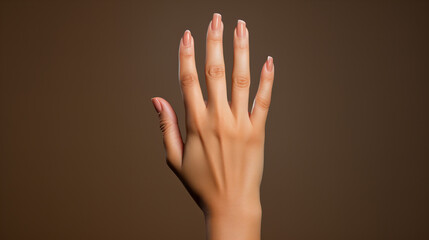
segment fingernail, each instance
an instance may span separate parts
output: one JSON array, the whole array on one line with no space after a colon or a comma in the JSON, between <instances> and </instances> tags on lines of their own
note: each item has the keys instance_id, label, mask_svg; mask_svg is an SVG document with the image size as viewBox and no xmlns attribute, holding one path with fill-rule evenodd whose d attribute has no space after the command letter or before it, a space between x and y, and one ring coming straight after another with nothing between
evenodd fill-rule
<instances>
[{"instance_id":1,"label":"fingernail","mask_svg":"<svg viewBox=\"0 0 429 240\"><path fill-rule=\"evenodd\" d=\"M266 66L268 71L271 72L273 69L273 58L270 56L268 56L267 59L267 66Z\"/></svg>"},{"instance_id":2,"label":"fingernail","mask_svg":"<svg viewBox=\"0 0 429 240\"><path fill-rule=\"evenodd\" d=\"M214 13L213 16L212 22L211 24L212 30L216 30L220 28L221 22L221 14L217 13Z\"/></svg>"},{"instance_id":3,"label":"fingernail","mask_svg":"<svg viewBox=\"0 0 429 240\"><path fill-rule=\"evenodd\" d=\"M246 34L246 25L245 21L241 20L238 20L237 25L237 31L238 37L244 37Z\"/></svg>"},{"instance_id":4,"label":"fingernail","mask_svg":"<svg viewBox=\"0 0 429 240\"><path fill-rule=\"evenodd\" d=\"M186 30L184 34L183 39L184 46L188 46L187 47L191 45L191 35L190 30Z\"/></svg>"},{"instance_id":5,"label":"fingernail","mask_svg":"<svg viewBox=\"0 0 429 240\"><path fill-rule=\"evenodd\" d=\"M151 98L151 100L157 113L159 114L162 110L162 106L159 100L155 98Z\"/></svg>"}]
</instances>

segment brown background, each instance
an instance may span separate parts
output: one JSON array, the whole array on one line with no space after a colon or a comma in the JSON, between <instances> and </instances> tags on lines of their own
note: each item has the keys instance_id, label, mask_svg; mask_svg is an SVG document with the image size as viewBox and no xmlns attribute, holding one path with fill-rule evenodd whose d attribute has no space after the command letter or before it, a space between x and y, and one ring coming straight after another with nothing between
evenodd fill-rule
<instances>
[{"instance_id":1,"label":"brown background","mask_svg":"<svg viewBox=\"0 0 429 240\"><path fill-rule=\"evenodd\" d=\"M246 20L250 33L252 86L250 103L256 92L261 67L268 54L274 57L276 72L271 109L267 122L265 167L262 188L263 221L262 239L429 239L429 131L428 127L429 35L429 5L427 1L378 2L370 1L244 1L160 1L150 3L142 1L1 1L1 56L0 195L0 239L205 239L203 215L179 181L167 167L157 117L149 98L156 96L167 98L176 110L183 133L184 129L184 108L178 82L178 49L180 37L186 29L190 29L195 39L198 69L204 96L206 92L203 74L206 30L213 12L221 13L225 24L224 45L229 87L232 68L232 48L233 30L238 19Z\"/></svg>"}]
</instances>

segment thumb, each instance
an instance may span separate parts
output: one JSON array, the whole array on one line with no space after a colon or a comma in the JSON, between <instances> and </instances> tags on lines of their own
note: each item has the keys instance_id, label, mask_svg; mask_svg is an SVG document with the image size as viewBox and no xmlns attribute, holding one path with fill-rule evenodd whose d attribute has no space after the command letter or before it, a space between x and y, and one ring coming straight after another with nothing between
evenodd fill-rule
<instances>
[{"instance_id":1,"label":"thumb","mask_svg":"<svg viewBox=\"0 0 429 240\"><path fill-rule=\"evenodd\" d=\"M155 97L151 99L151 100L158 114L160 123L160 128L162 132L163 138L164 147L166 152L166 160L169 167L177 174L181 167L182 162L183 144L176 114L171 105L167 101L162 98Z\"/></svg>"}]
</instances>

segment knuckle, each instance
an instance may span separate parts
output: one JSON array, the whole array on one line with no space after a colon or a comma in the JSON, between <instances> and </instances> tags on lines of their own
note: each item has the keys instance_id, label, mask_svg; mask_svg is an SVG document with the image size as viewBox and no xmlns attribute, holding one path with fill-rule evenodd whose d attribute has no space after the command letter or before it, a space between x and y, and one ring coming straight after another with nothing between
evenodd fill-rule
<instances>
[{"instance_id":1,"label":"knuckle","mask_svg":"<svg viewBox=\"0 0 429 240\"><path fill-rule=\"evenodd\" d=\"M239 132L237 128L235 128L236 124L230 119L220 112L217 112L212 118L213 125L212 126L212 130L216 137L222 141L230 140L235 139L238 137Z\"/></svg>"},{"instance_id":2,"label":"knuckle","mask_svg":"<svg viewBox=\"0 0 429 240\"><path fill-rule=\"evenodd\" d=\"M182 87L186 87L191 86L196 83L196 77L192 74L184 74L180 79L180 80Z\"/></svg>"},{"instance_id":3,"label":"knuckle","mask_svg":"<svg viewBox=\"0 0 429 240\"><path fill-rule=\"evenodd\" d=\"M247 88L250 84L250 77L249 77L242 75L236 75L238 76L234 76L233 80L233 84L235 87L242 88Z\"/></svg>"},{"instance_id":4,"label":"knuckle","mask_svg":"<svg viewBox=\"0 0 429 240\"><path fill-rule=\"evenodd\" d=\"M221 125L216 125L213 129L213 131L216 137L221 141L226 141L234 139L235 137L236 136L234 131L232 130L227 126L223 124Z\"/></svg>"},{"instance_id":5,"label":"knuckle","mask_svg":"<svg viewBox=\"0 0 429 240\"><path fill-rule=\"evenodd\" d=\"M266 98L264 98L259 96L257 97L256 97L255 101L255 105L260 108L264 110L268 110L270 105L270 99Z\"/></svg>"},{"instance_id":6,"label":"knuckle","mask_svg":"<svg viewBox=\"0 0 429 240\"><path fill-rule=\"evenodd\" d=\"M225 70L224 66L220 66L214 65L216 66L208 66L206 72L207 77L212 78L223 78L225 75Z\"/></svg>"},{"instance_id":7,"label":"knuckle","mask_svg":"<svg viewBox=\"0 0 429 240\"><path fill-rule=\"evenodd\" d=\"M173 127L173 123L170 121L164 119L160 119L160 129L162 133L162 134L164 137L166 133L170 131L170 127L171 128Z\"/></svg>"},{"instance_id":8,"label":"knuckle","mask_svg":"<svg viewBox=\"0 0 429 240\"><path fill-rule=\"evenodd\" d=\"M213 32L212 32L208 35L207 40L207 41L215 44L222 44L223 40L222 41L222 36L219 34L217 34Z\"/></svg>"}]
</instances>

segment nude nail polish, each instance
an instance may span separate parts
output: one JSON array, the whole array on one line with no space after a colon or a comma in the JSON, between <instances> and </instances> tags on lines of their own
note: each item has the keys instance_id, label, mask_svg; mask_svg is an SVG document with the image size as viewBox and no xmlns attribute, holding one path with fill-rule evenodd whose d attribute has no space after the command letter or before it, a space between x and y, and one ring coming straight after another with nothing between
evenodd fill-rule
<instances>
[{"instance_id":1,"label":"nude nail polish","mask_svg":"<svg viewBox=\"0 0 429 240\"><path fill-rule=\"evenodd\" d=\"M216 30L220 28L221 22L221 14L217 13L215 13L214 12L213 17L211 25L212 30Z\"/></svg>"},{"instance_id":2,"label":"nude nail polish","mask_svg":"<svg viewBox=\"0 0 429 240\"><path fill-rule=\"evenodd\" d=\"M191 35L190 30L186 30L184 33L183 40L184 46L190 46L191 44Z\"/></svg>"},{"instance_id":3,"label":"nude nail polish","mask_svg":"<svg viewBox=\"0 0 429 240\"><path fill-rule=\"evenodd\" d=\"M273 58L270 56L267 57L267 62L266 67L269 72L271 72L273 69Z\"/></svg>"},{"instance_id":4,"label":"nude nail polish","mask_svg":"<svg viewBox=\"0 0 429 240\"><path fill-rule=\"evenodd\" d=\"M237 25L237 33L238 37L244 37L246 34L246 25L245 21L242 20L238 20Z\"/></svg>"},{"instance_id":5,"label":"nude nail polish","mask_svg":"<svg viewBox=\"0 0 429 240\"><path fill-rule=\"evenodd\" d=\"M162 106L158 99L154 98L151 98L151 100L157 113L159 114L162 110Z\"/></svg>"}]
</instances>

